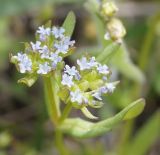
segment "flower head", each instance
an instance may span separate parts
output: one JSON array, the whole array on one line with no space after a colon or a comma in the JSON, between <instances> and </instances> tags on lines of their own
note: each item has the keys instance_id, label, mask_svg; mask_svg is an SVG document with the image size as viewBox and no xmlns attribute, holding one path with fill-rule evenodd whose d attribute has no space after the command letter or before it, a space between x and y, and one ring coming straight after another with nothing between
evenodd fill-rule
<instances>
[{"instance_id":1,"label":"flower head","mask_svg":"<svg viewBox=\"0 0 160 155\"><path fill-rule=\"evenodd\" d=\"M86 106L89 105L93 107L98 105L96 104L101 104L103 94L111 93L115 90L115 86L114 84L109 82L109 78L110 72L108 66L104 65L101 64L96 61L95 57L88 58L84 57L83 56L80 60L76 60L79 67L77 70L75 66L70 67L69 65L65 65L64 72L61 83L65 88L63 89L67 89L70 93L69 92L70 97L70 101L76 106L76 105L81 107L82 103ZM78 76L82 78L73 78L77 76L75 75L80 75ZM89 68L90 70L91 71L87 72L86 72Z\"/></svg>"},{"instance_id":2,"label":"flower head","mask_svg":"<svg viewBox=\"0 0 160 155\"><path fill-rule=\"evenodd\" d=\"M25 48L24 53L20 52L17 56L12 56L12 61L19 69L20 73L30 73L35 75L33 76L42 75L47 75L45 74L51 75L49 73L57 68L57 64L59 69L62 69L64 62L63 63L63 58L69 55L71 53L67 54L71 49L72 46L74 46L75 41L70 40L71 37L65 35L65 29L62 27L57 27L49 28L51 27L40 26L36 32L36 38L37 38L35 42L25 43ZM78 75L77 73L77 77L78 79Z\"/></svg>"}]
</instances>

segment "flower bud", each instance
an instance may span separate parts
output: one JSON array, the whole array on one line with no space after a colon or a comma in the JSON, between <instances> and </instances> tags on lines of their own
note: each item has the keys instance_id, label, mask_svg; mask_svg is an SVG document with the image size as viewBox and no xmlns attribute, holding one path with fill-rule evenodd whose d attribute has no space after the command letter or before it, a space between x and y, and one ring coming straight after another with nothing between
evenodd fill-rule
<instances>
[{"instance_id":1,"label":"flower bud","mask_svg":"<svg viewBox=\"0 0 160 155\"><path fill-rule=\"evenodd\" d=\"M108 22L107 26L111 39L116 40L120 40L125 36L126 32L126 31L122 23L119 19L115 18L113 18Z\"/></svg>"},{"instance_id":2,"label":"flower bud","mask_svg":"<svg viewBox=\"0 0 160 155\"><path fill-rule=\"evenodd\" d=\"M102 6L101 11L103 16L106 17L112 17L118 10L118 9L114 2L110 2L106 1L102 3Z\"/></svg>"}]
</instances>

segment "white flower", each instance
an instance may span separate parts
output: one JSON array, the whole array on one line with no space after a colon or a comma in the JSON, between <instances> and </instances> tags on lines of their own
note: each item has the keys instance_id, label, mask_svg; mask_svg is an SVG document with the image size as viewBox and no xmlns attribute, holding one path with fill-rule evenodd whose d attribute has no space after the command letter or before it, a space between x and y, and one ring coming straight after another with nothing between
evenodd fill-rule
<instances>
[{"instance_id":1,"label":"white flower","mask_svg":"<svg viewBox=\"0 0 160 155\"><path fill-rule=\"evenodd\" d=\"M73 76L70 76L66 74L63 74L61 83L63 84L61 85L67 85L69 87L73 86L74 84L72 80L73 80Z\"/></svg>"},{"instance_id":2,"label":"white flower","mask_svg":"<svg viewBox=\"0 0 160 155\"><path fill-rule=\"evenodd\" d=\"M109 93L113 93L113 92L115 88L116 87L112 84L114 83L108 83L107 82L106 87Z\"/></svg>"},{"instance_id":3,"label":"white flower","mask_svg":"<svg viewBox=\"0 0 160 155\"><path fill-rule=\"evenodd\" d=\"M67 65L66 64L64 71L66 73L71 76L73 76L78 80L80 80L81 77L78 71L78 69L77 71L75 66L71 67Z\"/></svg>"},{"instance_id":4,"label":"white flower","mask_svg":"<svg viewBox=\"0 0 160 155\"><path fill-rule=\"evenodd\" d=\"M108 90L106 86L103 86L99 88L99 92L102 94L104 94L108 92Z\"/></svg>"},{"instance_id":5,"label":"white flower","mask_svg":"<svg viewBox=\"0 0 160 155\"><path fill-rule=\"evenodd\" d=\"M62 59L63 58L56 53L51 53L50 58L50 60L54 61L56 63L60 62Z\"/></svg>"},{"instance_id":6,"label":"white flower","mask_svg":"<svg viewBox=\"0 0 160 155\"><path fill-rule=\"evenodd\" d=\"M101 74L105 74L105 75L109 74L109 69L107 65L101 65L99 64L97 68L98 72Z\"/></svg>"},{"instance_id":7,"label":"white flower","mask_svg":"<svg viewBox=\"0 0 160 155\"><path fill-rule=\"evenodd\" d=\"M104 36L105 41L106 40L110 40L111 38L109 32L106 32Z\"/></svg>"},{"instance_id":8,"label":"white flower","mask_svg":"<svg viewBox=\"0 0 160 155\"><path fill-rule=\"evenodd\" d=\"M39 34L50 35L50 30L51 32L50 28L44 28L44 26L39 26L41 27L38 27L37 33Z\"/></svg>"},{"instance_id":9,"label":"white flower","mask_svg":"<svg viewBox=\"0 0 160 155\"><path fill-rule=\"evenodd\" d=\"M80 70L90 69L90 66L89 65L86 57L82 57L80 61L78 58L77 62L78 66L79 64Z\"/></svg>"},{"instance_id":10,"label":"white flower","mask_svg":"<svg viewBox=\"0 0 160 155\"><path fill-rule=\"evenodd\" d=\"M74 102L78 102L80 104L84 103L83 102L87 103L89 101L87 99L79 89L77 89L77 90L73 92L72 90L70 93L71 101Z\"/></svg>"},{"instance_id":11,"label":"white flower","mask_svg":"<svg viewBox=\"0 0 160 155\"><path fill-rule=\"evenodd\" d=\"M31 42L31 44L33 51L37 51L41 49L40 44L41 46L41 42L40 41L36 41L36 43Z\"/></svg>"},{"instance_id":12,"label":"white flower","mask_svg":"<svg viewBox=\"0 0 160 155\"><path fill-rule=\"evenodd\" d=\"M30 60L26 54L24 54L18 53L17 59L19 62L18 66L19 64L20 73L26 73L26 71L31 71L32 69L32 63L31 58Z\"/></svg>"},{"instance_id":13,"label":"white flower","mask_svg":"<svg viewBox=\"0 0 160 155\"><path fill-rule=\"evenodd\" d=\"M45 44L41 49L41 50L38 51L41 53L41 57L42 59L45 58L49 59L49 53L50 53L48 48Z\"/></svg>"},{"instance_id":14,"label":"white flower","mask_svg":"<svg viewBox=\"0 0 160 155\"><path fill-rule=\"evenodd\" d=\"M61 41L64 42L62 43L69 46L73 46L75 43L75 41L74 40L70 41L70 37L63 37Z\"/></svg>"},{"instance_id":15,"label":"white flower","mask_svg":"<svg viewBox=\"0 0 160 155\"><path fill-rule=\"evenodd\" d=\"M56 53L51 53L50 57L49 57L51 61L52 59L52 67L55 68L56 68L56 67L59 61L60 63L62 61L62 57L60 56Z\"/></svg>"},{"instance_id":16,"label":"white flower","mask_svg":"<svg viewBox=\"0 0 160 155\"><path fill-rule=\"evenodd\" d=\"M39 64L39 69L37 71L38 74L46 74L51 71L51 67L49 66L48 62L43 63L45 64Z\"/></svg>"},{"instance_id":17,"label":"white flower","mask_svg":"<svg viewBox=\"0 0 160 155\"><path fill-rule=\"evenodd\" d=\"M95 57L91 57L89 62L88 63L89 66L92 67L97 67L98 63L97 61L96 63Z\"/></svg>"},{"instance_id":18,"label":"white flower","mask_svg":"<svg viewBox=\"0 0 160 155\"><path fill-rule=\"evenodd\" d=\"M79 72L77 71L75 66L71 67L67 65L65 65L65 69L64 72L69 74L71 76L77 76L75 75Z\"/></svg>"},{"instance_id":19,"label":"white flower","mask_svg":"<svg viewBox=\"0 0 160 155\"><path fill-rule=\"evenodd\" d=\"M93 93L92 96L101 101L102 100L101 96L101 92L97 91Z\"/></svg>"},{"instance_id":20,"label":"white flower","mask_svg":"<svg viewBox=\"0 0 160 155\"><path fill-rule=\"evenodd\" d=\"M95 57L91 57L89 61L88 61L86 57L82 57L81 60L77 60L77 64L79 65L80 69L80 70L91 69L93 67L97 67L98 63L98 62L95 61Z\"/></svg>"},{"instance_id":21,"label":"white flower","mask_svg":"<svg viewBox=\"0 0 160 155\"><path fill-rule=\"evenodd\" d=\"M23 62L23 61L27 56L28 58L27 54L24 54L19 52L16 57L16 58L19 62Z\"/></svg>"},{"instance_id":22,"label":"white flower","mask_svg":"<svg viewBox=\"0 0 160 155\"><path fill-rule=\"evenodd\" d=\"M61 41L59 43L55 43L54 46L56 48L56 52L59 53L61 53L66 54L69 48L69 46L65 44Z\"/></svg>"},{"instance_id":23,"label":"white flower","mask_svg":"<svg viewBox=\"0 0 160 155\"><path fill-rule=\"evenodd\" d=\"M49 28L44 28L44 26L40 26L42 27L38 27L37 33L40 35L40 39L41 41L45 41L46 40L46 36L49 36L51 31L51 29Z\"/></svg>"},{"instance_id":24,"label":"white flower","mask_svg":"<svg viewBox=\"0 0 160 155\"><path fill-rule=\"evenodd\" d=\"M62 38L64 35L65 29L61 27L59 28L58 28L54 26L52 29L52 32L55 38L57 39L58 38Z\"/></svg>"}]
</instances>

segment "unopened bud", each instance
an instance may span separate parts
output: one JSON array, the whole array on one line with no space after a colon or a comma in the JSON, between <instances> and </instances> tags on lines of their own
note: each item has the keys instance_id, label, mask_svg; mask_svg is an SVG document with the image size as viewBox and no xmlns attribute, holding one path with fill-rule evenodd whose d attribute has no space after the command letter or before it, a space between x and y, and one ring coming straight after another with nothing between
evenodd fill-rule
<instances>
[{"instance_id":1,"label":"unopened bud","mask_svg":"<svg viewBox=\"0 0 160 155\"><path fill-rule=\"evenodd\" d=\"M106 17L112 17L118 10L118 9L114 2L103 2L102 5L102 9L101 7L102 11L102 15Z\"/></svg>"},{"instance_id":2,"label":"unopened bud","mask_svg":"<svg viewBox=\"0 0 160 155\"><path fill-rule=\"evenodd\" d=\"M107 26L108 30L108 31L110 35L111 39L115 40L119 40L123 38L125 36L126 32L126 31L122 23L119 19L113 18L108 22Z\"/></svg>"}]
</instances>

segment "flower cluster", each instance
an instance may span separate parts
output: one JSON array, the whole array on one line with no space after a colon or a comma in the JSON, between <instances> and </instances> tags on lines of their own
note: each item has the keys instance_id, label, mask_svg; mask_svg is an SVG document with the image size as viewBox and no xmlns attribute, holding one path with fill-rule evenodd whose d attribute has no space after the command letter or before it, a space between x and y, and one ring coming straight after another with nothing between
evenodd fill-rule
<instances>
[{"instance_id":1,"label":"flower cluster","mask_svg":"<svg viewBox=\"0 0 160 155\"><path fill-rule=\"evenodd\" d=\"M11 62L15 63L20 73L38 74L45 75L56 69L57 67L61 67L62 68L64 61L63 63L63 58L69 54L71 50L74 45L75 41L71 41L69 36L65 36L65 29L62 27L51 27L53 28L48 27L40 26L36 32L36 37L37 39L35 43L31 42L30 43L26 43L26 45L24 53L20 52L15 56L12 56L11 61Z\"/></svg>"},{"instance_id":2,"label":"flower cluster","mask_svg":"<svg viewBox=\"0 0 160 155\"><path fill-rule=\"evenodd\" d=\"M65 102L68 98L73 105L74 106L80 108L84 106L99 107L102 105L102 95L104 94L111 93L114 91L115 87L115 83L113 83L109 82L110 73L111 73L107 65L103 65L99 63L95 60L95 57L87 58L88 57L83 57L79 60L76 61L78 65L77 70L75 66L71 67L67 65L65 66L63 76L62 74L62 78L61 85L62 83L62 88L60 91L60 96ZM64 98L64 94L68 94L65 96Z\"/></svg>"},{"instance_id":3,"label":"flower cluster","mask_svg":"<svg viewBox=\"0 0 160 155\"><path fill-rule=\"evenodd\" d=\"M26 73L26 76L18 81L24 83L29 86L33 85L33 84L37 79L38 75L43 75L47 78L51 78L51 75L56 77L55 78L58 86L57 91L60 99L66 103L70 102L75 107L81 109L84 114L88 117L82 109L86 109L86 106L90 106L96 108L103 106L102 98L103 94L108 94L113 92L115 88L116 83L109 82L111 72L110 71L107 65L103 65L96 61L95 57L83 57L77 60L77 67L73 66L65 65L63 58L71 54L75 43L75 41L70 40L70 36L67 36L67 28L66 30L62 27L48 27L40 26L36 32L36 42L25 43L25 48L24 52L20 52L16 55L11 57L11 62L15 64L17 68L20 73Z\"/></svg>"},{"instance_id":4,"label":"flower cluster","mask_svg":"<svg viewBox=\"0 0 160 155\"><path fill-rule=\"evenodd\" d=\"M115 1L102 0L100 3L100 14L103 18L106 24L107 30L104 36L104 39L107 40L112 40L117 42L120 43L122 42L122 38L125 36L126 32L126 31L122 23L119 19L115 17L115 15L118 10L118 9L115 3L113 2Z\"/></svg>"}]
</instances>

